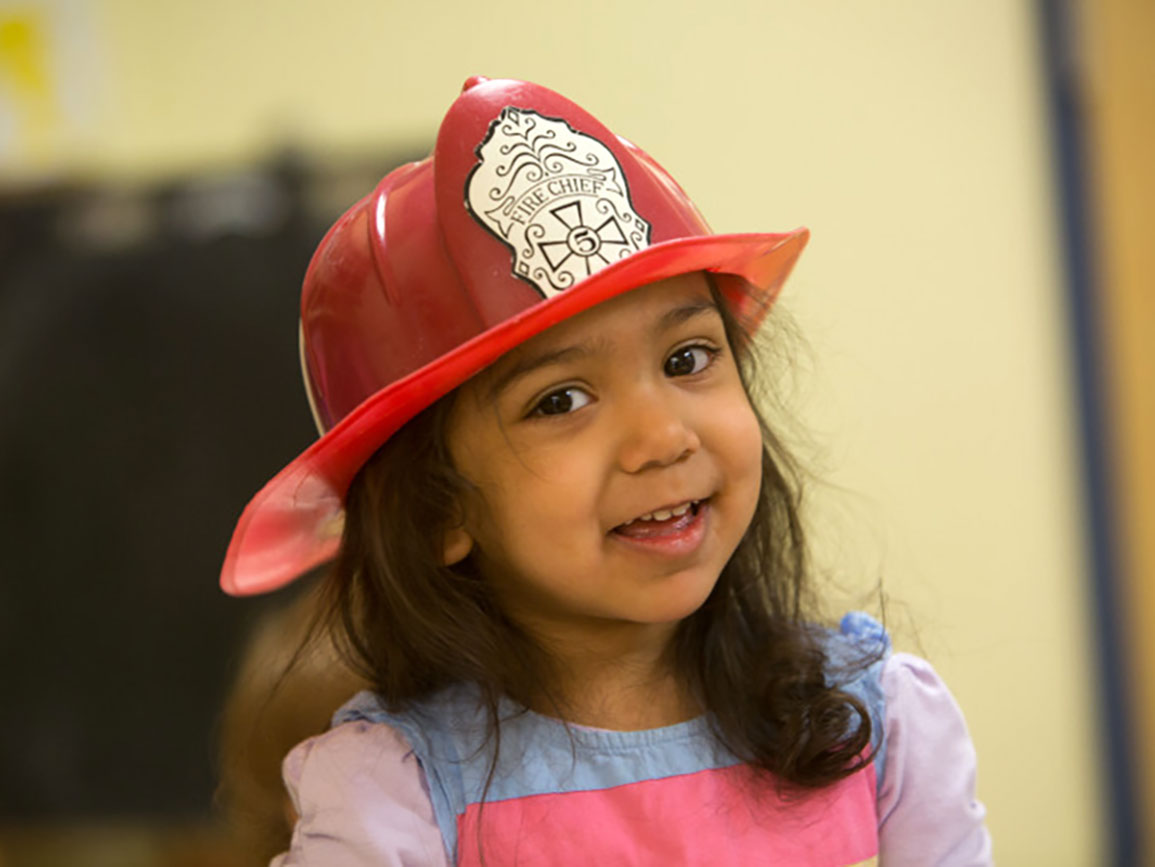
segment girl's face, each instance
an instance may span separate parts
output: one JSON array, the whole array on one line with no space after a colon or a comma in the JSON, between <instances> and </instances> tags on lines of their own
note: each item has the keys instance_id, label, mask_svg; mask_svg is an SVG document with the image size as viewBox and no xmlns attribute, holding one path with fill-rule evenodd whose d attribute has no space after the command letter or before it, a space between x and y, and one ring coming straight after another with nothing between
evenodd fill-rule
<instances>
[{"instance_id":1,"label":"girl's face","mask_svg":"<svg viewBox=\"0 0 1155 867\"><path fill-rule=\"evenodd\" d=\"M759 491L762 447L759 425L740 380L722 322L703 275L691 273L624 293L552 328L514 350L462 388L448 424L448 445L458 470L477 487L462 504L464 525L446 534L445 557L452 564L472 551L484 576L492 582L512 616L544 636L587 640L621 625L671 626L701 606L752 519Z\"/></svg>"}]
</instances>

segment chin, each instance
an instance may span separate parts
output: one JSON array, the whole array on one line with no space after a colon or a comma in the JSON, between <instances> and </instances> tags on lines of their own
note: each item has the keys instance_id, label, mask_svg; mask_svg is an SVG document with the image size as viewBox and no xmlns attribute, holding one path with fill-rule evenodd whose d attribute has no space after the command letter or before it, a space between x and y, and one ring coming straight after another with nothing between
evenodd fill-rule
<instances>
[{"instance_id":1,"label":"chin","mask_svg":"<svg viewBox=\"0 0 1155 867\"><path fill-rule=\"evenodd\" d=\"M647 620L654 623L669 623L680 622L693 614L701 608L709 597L716 585L716 579L707 586L687 587L668 591L659 605L651 613Z\"/></svg>"}]
</instances>

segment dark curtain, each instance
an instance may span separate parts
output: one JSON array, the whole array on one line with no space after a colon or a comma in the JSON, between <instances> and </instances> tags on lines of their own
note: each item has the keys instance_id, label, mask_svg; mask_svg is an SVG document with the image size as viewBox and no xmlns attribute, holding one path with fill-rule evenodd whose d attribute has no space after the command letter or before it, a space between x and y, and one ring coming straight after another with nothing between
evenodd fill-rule
<instances>
[{"instance_id":1,"label":"dark curtain","mask_svg":"<svg viewBox=\"0 0 1155 867\"><path fill-rule=\"evenodd\" d=\"M75 188L0 198L0 640L0 658L6 661L0 720L0 820L101 815L180 815L207 811L213 785L213 728L245 627L270 600L233 600L217 589L217 572L234 523L249 496L316 436L300 383L296 336L300 283L310 254L337 211L314 201L327 180L298 166L281 166L232 179L196 179L129 194ZM397 160L353 171L351 203Z\"/></svg>"}]
</instances>

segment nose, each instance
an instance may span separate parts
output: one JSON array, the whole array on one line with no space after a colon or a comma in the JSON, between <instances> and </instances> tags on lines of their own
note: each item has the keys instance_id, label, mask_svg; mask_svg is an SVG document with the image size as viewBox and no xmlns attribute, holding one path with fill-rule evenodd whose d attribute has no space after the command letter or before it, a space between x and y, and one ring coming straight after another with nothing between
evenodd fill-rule
<instances>
[{"instance_id":1,"label":"nose","mask_svg":"<svg viewBox=\"0 0 1155 867\"><path fill-rule=\"evenodd\" d=\"M636 473L650 468L667 466L685 459L700 449L701 441L691 421L674 400L657 389L637 389L621 410L621 438L619 446L619 465L627 473Z\"/></svg>"}]
</instances>

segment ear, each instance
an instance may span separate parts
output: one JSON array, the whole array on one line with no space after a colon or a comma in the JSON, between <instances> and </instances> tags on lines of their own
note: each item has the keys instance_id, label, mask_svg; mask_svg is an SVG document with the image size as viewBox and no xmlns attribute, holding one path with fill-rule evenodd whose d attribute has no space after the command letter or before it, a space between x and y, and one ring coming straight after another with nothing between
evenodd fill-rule
<instances>
[{"instance_id":1,"label":"ear","mask_svg":"<svg viewBox=\"0 0 1155 867\"><path fill-rule=\"evenodd\" d=\"M455 526L445 531L443 545L443 565L452 566L462 561L472 550L474 543L473 538L463 526Z\"/></svg>"}]
</instances>

